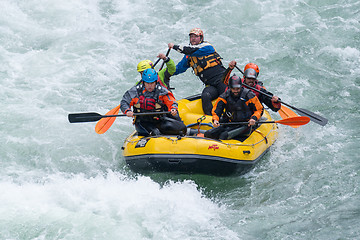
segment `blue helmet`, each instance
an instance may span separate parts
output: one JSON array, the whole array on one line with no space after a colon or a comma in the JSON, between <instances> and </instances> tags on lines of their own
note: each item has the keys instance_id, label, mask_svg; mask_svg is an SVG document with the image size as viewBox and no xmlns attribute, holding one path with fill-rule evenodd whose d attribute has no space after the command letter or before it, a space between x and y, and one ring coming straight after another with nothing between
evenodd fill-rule
<instances>
[{"instance_id":1,"label":"blue helmet","mask_svg":"<svg viewBox=\"0 0 360 240\"><path fill-rule=\"evenodd\" d=\"M150 68L148 69L147 69L143 72L142 76L142 80L145 82L150 83L154 82L158 80L158 75L156 71L154 69Z\"/></svg>"}]
</instances>

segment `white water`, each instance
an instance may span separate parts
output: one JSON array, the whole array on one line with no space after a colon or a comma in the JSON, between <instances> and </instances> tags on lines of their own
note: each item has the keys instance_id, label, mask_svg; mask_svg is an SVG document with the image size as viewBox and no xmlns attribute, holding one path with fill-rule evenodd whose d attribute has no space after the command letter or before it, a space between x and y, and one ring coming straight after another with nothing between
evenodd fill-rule
<instances>
[{"instance_id":1,"label":"white water","mask_svg":"<svg viewBox=\"0 0 360 240\"><path fill-rule=\"evenodd\" d=\"M358 239L360 212L359 203L359 141L360 29L360 4L356 1L246 1L144 1L90 1L14 1L2 0L0 4L0 168L0 239ZM125 165L120 148L124 139L133 129L130 119L118 118L107 134L99 135L94 132L95 123L68 124L67 115L74 112L98 112L103 114L118 105L123 93L137 81L136 63L144 59L156 60L158 52L166 52L168 42L187 44L187 32L195 26L205 30L205 38L213 44L224 59L224 65L235 58L241 67L252 60L260 66L260 76L267 88L292 105L311 110L329 119L329 124L324 127L312 123L297 129L280 125L280 137L269 154L248 175L225 178L202 176L155 174L148 176L135 175ZM172 79L176 99L200 92L203 86L189 71ZM182 55L173 51L169 54L177 63Z\"/></svg>"}]
</instances>

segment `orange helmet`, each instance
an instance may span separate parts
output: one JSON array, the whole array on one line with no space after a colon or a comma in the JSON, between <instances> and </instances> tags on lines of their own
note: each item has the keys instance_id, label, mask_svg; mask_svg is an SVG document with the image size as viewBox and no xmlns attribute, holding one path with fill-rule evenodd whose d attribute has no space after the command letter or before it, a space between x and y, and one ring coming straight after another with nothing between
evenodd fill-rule
<instances>
[{"instance_id":1,"label":"orange helmet","mask_svg":"<svg viewBox=\"0 0 360 240\"><path fill-rule=\"evenodd\" d=\"M201 36L203 39L204 36L203 31L199 28L193 28L193 30L192 28L189 34L189 35L194 34L198 36Z\"/></svg>"},{"instance_id":2,"label":"orange helmet","mask_svg":"<svg viewBox=\"0 0 360 240\"><path fill-rule=\"evenodd\" d=\"M256 77L259 75L259 69L258 65L257 65L253 63L249 63L245 66L244 71L244 73L247 69L251 68L255 70L257 74Z\"/></svg>"}]
</instances>

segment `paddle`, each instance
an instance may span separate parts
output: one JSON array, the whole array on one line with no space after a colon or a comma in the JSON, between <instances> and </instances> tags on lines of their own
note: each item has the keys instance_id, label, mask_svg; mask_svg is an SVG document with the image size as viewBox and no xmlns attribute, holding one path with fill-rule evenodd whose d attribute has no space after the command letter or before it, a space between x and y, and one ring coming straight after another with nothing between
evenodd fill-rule
<instances>
[{"instance_id":1,"label":"paddle","mask_svg":"<svg viewBox=\"0 0 360 240\"><path fill-rule=\"evenodd\" d=\"M286 119L290 117L297 117L298 115L290 109L286 107L283 105L281 105L281 107L279 111L278 111L282 119ZM298 126L292 126L290 127L296 128L300 127Z\"/></svg>"},{"instance_id":2,"label":"paddle","mask_svg":"<svg viewBox=\"0 0 360 240\"><path fill-rule=\"evenodd\" d=\"M273 123L277 123L290 126L299 126L307 124L310 120L310 118L305 116L300 116L296 117L291 117L289 118L276 121L262 121L256 122L262 124ZM249 123L247 122L231 122L227 123L220 123L220 125L246 125Z\"/></svg>"},{"instance_id":3,"label":"paddle","mask_svg":"<svg viewBox=\"0 0 360 240\"><path fill-rule=\"evenodd\" d=\"M162 58L158 58L157 60L152 67L154 69L157 64L161 59ZM169 48L166 54L166 58L168 56L171 49ZM164 62L163 62L161 67L160 67L159 71L163 68L164 64Z\"/></svg>"},{"instance_id":4,"label":"paddle","mask_svg":"<svg viewBox=\"0 0 360 240\"><path fill-rule=\"evenodd\" d=\"M277 101L293 109L298 112L298 114L302 116L306 116L310 118L311 120L312 121L322 126L325 126L327 123L328 121L329 120L312 112L306 109L298 108L295 107L280 100ZM248 88L258 92L270 98L272 98L272 96L261 91L255 88L249 86L243 83L242 85L243 85ZM243 74L244 74L236 65L235 67Z\"/></svg>"},{"instance_id":5,"label":"paddle","mask_svg":"<svg viewBox=\"0 0 360 240\"><path fill-rule=\"evenodd\" d=\"M95 128L95 132L99 134L102 134L106 132L111 126L116 119L116 117L111 117L107 118L104 118L99 121L96 125ZM120 109L120 105L118 105L118 106L111 110L107 113L105 114L108 115L116 115L118 114Z\"/></svg>"},{"instance_id":6,"label":"paddle","mask_svg":"<svg viewBox=\"0 0 360 240\"><path fill-rule=\"evenodd\" d=\"M104 133L110 128L116 119L116 117L107 117L109 118L104 118L99 121L96 125L95 128L95 132L99 134L103 134ZM108 115L116 115L118 114L120 109L120 105L119 105L105 114ZM152 67L153 69L161 59L159 58ZM170 52L171 48L169 48L166 54L166 56L168 56ZM163 62L161 67L159 70L159 71L163 68L164 64L164 62Z\"/></svg>"},{"instance_id":7,"label":"paddle","mask_svg":"<svg viewBox=\"0 0 360 240\"><path fill-rule=\"evenodd\" d=\"M291 117L297 117L298 115L290 109L286 107L283 105L281 105L281 107L279 111L280 116L284 119Z\"/></svg>"},{"instance_id":8,"label":"paddle","mask_svg":"<svg viewBox=\"0 0 360 240\"><path fill-rule=\"evenodd\" d=\"M118 117L127 116L126 114L112 115L101 115L97 113L91 112L89 113L76 113L70 114L68 115L68 119L70 123L87 122L94 122L100 120L101 118L105 118ZM156 112L138 113L134 113L134 116L141 116L154 115L169 114L171 113L167 111L165 112Z\"/></svg>"},{"instance_id":9,"label":"paddle","mask_svg":"<svg viewBox=\"0 0 360 240\"><path fill-rule=\"evenodd\" d=\"M163 62L159 70L159 71L162 70L163 67L165 63L165 61L163 61ZM171 48L169 48L166 54L166 56L167 58L170 52Z\"/></svg>"},{"instance_id":10,"label":"paddle","mask_svg":"<svg viewBox=\"0 0 360 240\"><path fill-rule=\"evenodd\" d=\"M161 59L162 58L158 58L157 60L152 67L154 69L157 64Z\"/></svg>"}]
</instances>

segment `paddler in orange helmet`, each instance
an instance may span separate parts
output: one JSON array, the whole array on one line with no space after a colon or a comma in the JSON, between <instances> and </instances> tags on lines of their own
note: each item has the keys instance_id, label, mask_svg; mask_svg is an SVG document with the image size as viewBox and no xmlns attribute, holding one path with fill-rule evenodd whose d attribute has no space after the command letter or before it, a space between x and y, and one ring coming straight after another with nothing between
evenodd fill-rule
<instances>
[{"instance_id":1,"label":"paddler in orange helmet","mask_svg":"<svg viewBox=\"0 0 360 240\"><path fill-rule=\"evenodd\" d=\"M279 101L278 103L279 97L272 94L271 92L267 91L262 82L258 81L259 69L258 65L257 65L253 63L250 63L245 66L244 71L244 75L242 79L242 83L244 83L249 86L254 88L268 95L272 96L272 98L267 97L267 96L256 91L251 89L255 94L258 98L262 104L264 104L268 107L273 111L275 112L279 111L281 107L281 103ZM235 60L234 60L229 63L229 67L226 70L223 78L223 82L228 83L232 70L234 69L237 63Z\"/></svg>"}]
</instances>

